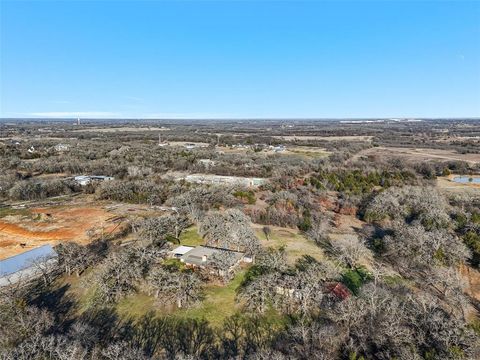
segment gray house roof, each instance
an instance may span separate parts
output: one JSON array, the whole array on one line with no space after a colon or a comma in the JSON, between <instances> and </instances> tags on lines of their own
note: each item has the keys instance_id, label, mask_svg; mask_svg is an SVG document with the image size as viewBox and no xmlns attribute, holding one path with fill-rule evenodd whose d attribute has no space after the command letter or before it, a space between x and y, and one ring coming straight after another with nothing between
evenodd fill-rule
<instances>
[{"instance_id":1,"label":"gray house roof","mask_svg":"<svg viewBox=\"0 0 480 360\"><path fill-rule=\"evenodd\" d=\"M204 246L198 246L184 254L180 259L187 264L199 266L205 266L209 264L212 257L215 253L227 252L233 255L234 260L238 262L243 258L244 254L240 252L231 251L231 250L217 248Z\"/></svg>"}]
</instances>

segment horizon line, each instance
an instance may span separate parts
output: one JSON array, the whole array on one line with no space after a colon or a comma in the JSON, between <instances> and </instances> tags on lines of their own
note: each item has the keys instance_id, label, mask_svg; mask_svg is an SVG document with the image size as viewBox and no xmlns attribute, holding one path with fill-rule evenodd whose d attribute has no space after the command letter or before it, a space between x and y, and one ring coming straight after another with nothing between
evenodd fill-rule
<instances>
[{"instance_id":1,"label":"horizon line","mask_svg":"<svg viewBox=\"0 0 480 360\"><path fill-rule=\"evenodd\" d=\"M155 118L143 117L68 117L0 117L0 120L75 120L79 119L84 120L389 120L393 121L402 120L453 120L471 119L480 120L480 116L455 116L453 117L449 116L445 117L443 116L415 117L411 116L403 117L394 117L396 116L388 117L384 116L372 117L224 117L220 118L212 117L193 117L189 118L162 117Z\"/></svg>"}]
</instances>

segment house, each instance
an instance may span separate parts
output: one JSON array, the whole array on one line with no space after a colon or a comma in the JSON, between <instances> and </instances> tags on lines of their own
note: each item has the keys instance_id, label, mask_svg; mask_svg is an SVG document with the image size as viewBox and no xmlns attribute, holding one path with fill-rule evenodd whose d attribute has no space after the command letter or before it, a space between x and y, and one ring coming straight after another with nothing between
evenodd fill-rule
<instances>
[{"instance_id":1,"label":"house","mask_svg":"<svg viewBox=\"0 0 480 360\"><path fill-rule=\"evenodd\" d=\"M225 249L206 246L198 246L186 252L179 257L180 261L193 268L197 267L202 268L210 268L212 273L217 273L222 276L235 270L235 268L243 262L249 262L250 258L246 258L244 253ZM176 254L182 252L187 249L180 249L180 247L172 251Z\"/></svg>"},{"instance_id":2,"label":"house","mask_svg":"<svg viewBox=\"0 0 480 360\"><path fill-rule=\"evenodd\" d=\"M93 182L97 182L108 181L114 180L114 178L109 176L92 176L82 175L80 176L75 176L74 179L79 185L84 186L85 186Z\"/></svg>"},{"instance_id":3,"label":"house","mask_svg":"<svg viewBox=\"0 0 480 360\"><path fill-rule=\"evenodd\" d=\"M173 258L175 258L179 259L188 252L194 249L194 247L187 246L183 246L183 245L172 250L170 253Z\"/></svg>"},{"instance_id":4,"label":"house","mask_svg":"<svg viewBox=\"0 0 480 360\"><path fill-rule=\"evenodd\" d=\"M44 265L56 262L57 255L52 246L47 244L42 246L8 258L0 261L0 287L9 285L23 279L31 279L39 275L39 268L35 265L40 264Z\"/></svg>"}]
</instances>

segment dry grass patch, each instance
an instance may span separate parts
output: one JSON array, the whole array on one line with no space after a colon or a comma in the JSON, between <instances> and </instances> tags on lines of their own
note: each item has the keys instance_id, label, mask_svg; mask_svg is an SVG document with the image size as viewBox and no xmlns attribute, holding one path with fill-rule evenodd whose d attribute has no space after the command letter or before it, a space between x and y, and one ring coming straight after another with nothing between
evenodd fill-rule
<instances>
[{"instance_id":1,"label":"dry grass patch","mask_svg":"<svg viewBox=\"0 0 480 360\"><path fill-rule=\"evenodd\" d=\"M322 259L324 255L322 249L316 245L313 241L306 238L299 230L274 226L269 226L271 230L271 234L269 236L269 240L267 240L262 230L265 225L257 224L253 224L253 227L258 238L259 238L263 247L285 247L287 261L292 264L299 258L305 255L309 255L318 260Z\"/></svg>"}]
</instances>

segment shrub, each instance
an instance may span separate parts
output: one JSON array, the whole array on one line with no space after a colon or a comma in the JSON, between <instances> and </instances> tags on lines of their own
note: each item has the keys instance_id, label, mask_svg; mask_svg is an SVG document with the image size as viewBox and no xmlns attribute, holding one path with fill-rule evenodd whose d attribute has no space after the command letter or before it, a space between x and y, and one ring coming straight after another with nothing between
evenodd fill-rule
<instances>
[{"instance_id":1,"label":"shrub","mask_svg":"<svg viewBox=\"0 0 480 360\"><path fill-rule=\"evenodd\" d=\"M471 253L471 257L470 261L473 266L478 267L480 266L480 235L479 235L473 231L469 231L463 236L463 240L466 246L470 249Z\"/></svg>"},{"instance_id":2,"label":"shrub","mask_svg":"<svg viewBox=\"0 0 480 360\"><path fill-rule=\"evenodd\" d=\"M348 270L342 274L342 283L346 286L351 290L353 294L357 295L361 287L370 280L371 280L371 276L368 272L364 267L359 267L354 269Z\"/></svg>"}]
</instances>

